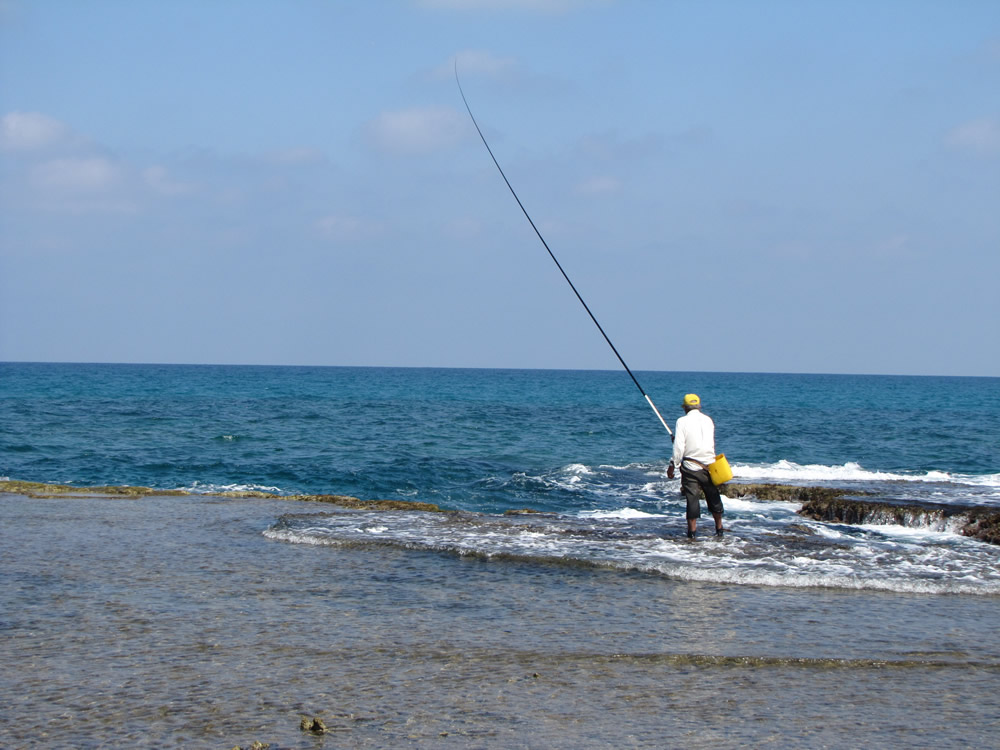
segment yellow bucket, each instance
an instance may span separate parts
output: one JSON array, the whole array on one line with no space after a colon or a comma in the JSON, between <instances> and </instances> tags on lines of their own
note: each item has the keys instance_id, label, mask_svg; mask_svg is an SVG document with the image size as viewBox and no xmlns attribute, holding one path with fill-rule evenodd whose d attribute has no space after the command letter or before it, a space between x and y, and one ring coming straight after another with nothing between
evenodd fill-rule
<instances>
[{"instance_id":1,"label":"yellow bucket","mask_svg":"<svg viewBox=\"0 0 1000 750\"><path fill-rule=\"evenodd\" d=\"M716 486L724 484L733 478L733 474L730 466L726 458L725 454L718 454L714 462L708 466L708 471L713 482Z\"/></svg>"}]
</instances>

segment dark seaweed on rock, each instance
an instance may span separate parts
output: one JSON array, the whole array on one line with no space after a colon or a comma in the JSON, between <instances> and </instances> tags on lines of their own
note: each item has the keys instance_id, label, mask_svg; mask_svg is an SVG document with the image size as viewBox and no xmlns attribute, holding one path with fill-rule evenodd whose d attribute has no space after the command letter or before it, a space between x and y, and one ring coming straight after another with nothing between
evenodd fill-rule
<instances>
[{"instance_id":1,"label":"dark seaweed on rock","mask_svg":"<svg viewBox=\"0 0 1000 750\"><path fill-rule=\"evenodd\" d=\"M964 535L994 544L1000 544L1000 511L976 506L933 506L929 504L902 504L857 500L845 498L829 498L807 501L798 512L804 516L816 520L850 524L891 524L913 527L931 528L941 530L952 528Z\"/></svg>"},{"instance_id":2,"label":"dark seaweed on rock","mask_svg":"<svg viewBox=\"0 0 1000 750\"><path fill-rule=\"evenodd\" d=\"M117 497L132 498L155 496L178 496L190 494L182 490L157 490L152 488L139 486L115 486L77 487L68 485L10 480L0 481L0 492L23 495L28 497L40 499L73 496Z\"/></svg>"},{"instance_id":3,"label":"dark seaweed on rock","mask_svg":"<svg viewBox=\"0 0 1000 750\"><path fill-rule=\"evenodd\" d=\"M798 486L762 483L754 484L736 484L731 482L726 484L721 488L724 495L738 498L752 496L759 500L770 501L799 502L805 502L816 500L841 498L846 494L841 490L820 487ZM864 492L855 492L854 495L868 495Z\"/></svg>"},{"instance_id":4,"label":"dark seaweed on rock","mask_svg":"<svg viewBox=\"0 0 1000 750\"><path fill-rule=\"evenodd\" d=\"M279 496L275 495L274 498L279 499L328 503L344 507L367 510L390 511L400 510L407 511L444 512L440 507L432 503L412 501L386 500L363 500L355 497L342 495L305 495Z\"/></svg>"},{"instance_id":5,"label":"dark seaweed on rock","mask_svg":"<svg viewBox=\"0 0 1000 750\"><path fill-rule=\"evenodd\" d=\"M829 488L772 484L729 484L725 485L724 493L730 497L754 497L759 500L798 502L804 503L797 513L814 520L848 524L893 524L919 528L954 529L963 535L994 544L1000 544L1000 510L971 505L940 505L929 503L888 502L865 499L870 493L856 491L849 494L842 490ZM114 497L129 498L188 495L195 494L182 490L159 490L147 487L127 486L77 487L65 485L6 480L0 482L0 492L16 494L34 498L81 497ZM359 510L449 512L432 503L395 500L364 500L351 496L332 494L302 495L282 495L258 491L224 491L210 494L223 497L271 499L325 503ZM537 513L529 508L506 512L510 515L532 515Z\"/></svg>"},{"instance_id":6,"label":"dark seaweed on rock","mask_svg":"<svg viewBox=\"0 0 1000 750\"><path fill-rule=\"evenodd\" d=\"M996 511L977 507L970 512L970 519L962 531L963 534L994 544L1000 544L1000 511Z\"/></svg>"},{"instance_id":7,"label":"dark seaweed on rock","mask_svg":"<svg viewBox=\"0 0 1000 750\"><path fill-rule=\"evenodd\" d=\"M941 505L929 503L895 502L869 500L870 493L853 491L849 494L843 490L817 487L803 487L773 484L730 484L725 485L724 493L731 497L752 496L759 500L803 502L798 514L814 520L847 524L889 524L920 528L931 528L941 530L952 528L963 535L994 544L1000 544L1000 510L971 505Z\"/></svg>"},{"instance_id":8,"label":"dark seaweed on rock","mask_svg":"<svg viewBox=\"0 0 1000 750\"><path fill-rule=\"evenodd\" d=\"M84 487L9 480L0 481L0 493L10 493L38 499L51 499L59 497L112 497L133 498L159 496L187 496L195 494L184 490L162 490L139 486L114 486ZM440 512L442 508L432 503L392 500L364 500L351 496L330 494L308 495L286 495L257 491L224 491L211 493L207 496L238 498L251 498L327 503L350 508L385 511L390 510L413 510L433 512Z\"/></svg>"}]
</instances>

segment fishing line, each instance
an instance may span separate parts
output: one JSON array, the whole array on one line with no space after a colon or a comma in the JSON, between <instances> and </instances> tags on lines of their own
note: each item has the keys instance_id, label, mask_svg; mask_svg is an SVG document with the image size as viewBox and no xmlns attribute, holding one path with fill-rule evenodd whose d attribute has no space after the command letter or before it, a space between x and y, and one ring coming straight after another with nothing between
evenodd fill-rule
<instances>
[{"instance_id":1,"label":"fishing line","mask_svg":"<svg viewBox=\"0 0 1000 750\"><path fill-rule=\"evenodd\" d=\"M490 156L519 207L560 272L594 323L613 352L673 440L673 434L666 422L625 361L575 286L538 229L525 208L505 174L488 143L474 116L461 86L457 70L457 58L455 64L455 78L464 104L476 129Z\"/></svg>"}]
</instances>

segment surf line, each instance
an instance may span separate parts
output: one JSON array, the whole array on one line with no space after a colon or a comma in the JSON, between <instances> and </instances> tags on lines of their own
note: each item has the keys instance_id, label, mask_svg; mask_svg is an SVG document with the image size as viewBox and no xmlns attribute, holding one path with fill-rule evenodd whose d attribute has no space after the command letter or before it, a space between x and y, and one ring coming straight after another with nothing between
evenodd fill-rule
<instances>
[{"instance_id":1,"label":"surf line","mask_svg":"<svg viewBox=\"0 0 1000 750\"><path fill-rule=\"evenodd\" d=\"M456 57L455 64L455 76L459 91L469 115L482 141L499 172L518 205L547 252L609 346L661 423L673 440L674 435L650 397L643 388L575 286L538 229L509 181L495 156L473 114L460 83L458 74Z\"/></svg>"}]
</instances>

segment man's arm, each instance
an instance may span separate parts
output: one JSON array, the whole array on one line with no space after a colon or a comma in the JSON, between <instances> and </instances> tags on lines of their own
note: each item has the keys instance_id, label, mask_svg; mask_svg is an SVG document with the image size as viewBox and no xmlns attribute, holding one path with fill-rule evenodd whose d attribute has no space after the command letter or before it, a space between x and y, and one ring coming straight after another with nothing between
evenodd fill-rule
<instances>
[{"instance_id":1,"label":"man's arm","mask_svg":"<svg viewBox=\"0 0 1000 750\"><path fill-rule=\"evenodd\" d=\"M681 419L678 419L675 428L672 458L668 467L667 478L673 478L675 467L680 467L683 460L686 441L686 435L682 425Z\"/></svg>"}]
</instances>

